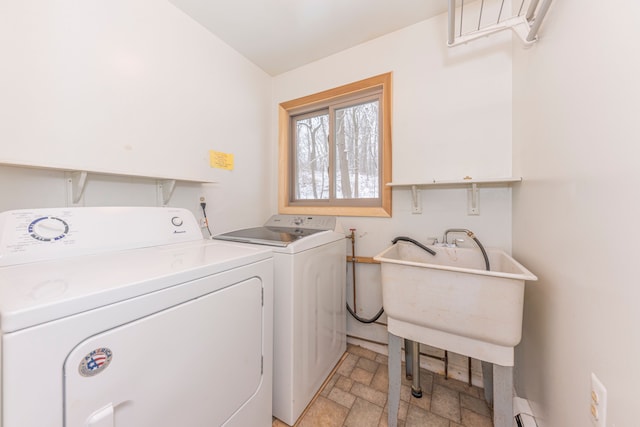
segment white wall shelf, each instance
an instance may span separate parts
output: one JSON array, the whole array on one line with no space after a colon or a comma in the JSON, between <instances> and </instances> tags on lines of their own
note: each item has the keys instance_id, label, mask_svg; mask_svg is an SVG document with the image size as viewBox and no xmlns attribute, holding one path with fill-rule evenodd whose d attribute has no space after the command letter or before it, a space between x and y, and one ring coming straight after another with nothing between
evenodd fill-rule
<instances>
[{"instance_id":1,"label":"white wall shelf","mask_svg":"<svg viewBox=\"0 0 640 427\"><path fill-rule=\"evenodd\" d=\"M468 207L467 209L468 215L479 215L479 194L478 189L480 185L487 186L509 186L513 183L521 182L523 177L486 178L476 179L470 177L466 177L458 180L439 180L433 179L432 181L420 182L399 183L395 182L387 183L386 186L401 188L409 188L412 192L412 213L417 214L422 213L422 208L419 189L440 188L460 188L468 187Z\"/></svg>"},{"instance_id":2,"label":"white wall shelf","mask_svg":"<svg viewBox=\"0 0 640 427\"><path fill-rule=\"evenodd\" d=\"M129 177L144 179L155 180L156 184L158 205L164 206L169 203L174 190L176 182L206 183L210 184L216 181L211 181L185 177L153 176L132 173L97 170L84 170L54 166L30 164L14 162L0 161L0 165L5 166L51 170L64 172L67 185L67 206L77 206L81 201L88 179L89 175L103 175Z\"/></svg>"},{"instance_id":3,"label":"white wall shelf","mask_svg":"<svg viewBox=\"0 0 640 427\"><path fill-rule=\"evenodd\" d=\"M430 181L420 182L399 183L393 182L385 184L388 186L395 187L411 187L415 186L419 188L425 187L444 186L461 187L474 184L490 184L502 186L508 186L515 182L522 182L522 177L505 177L503 178L485 178L481 179L467 178L456 180L438 180L434 179Z\"/></svg>"}]
</instances>

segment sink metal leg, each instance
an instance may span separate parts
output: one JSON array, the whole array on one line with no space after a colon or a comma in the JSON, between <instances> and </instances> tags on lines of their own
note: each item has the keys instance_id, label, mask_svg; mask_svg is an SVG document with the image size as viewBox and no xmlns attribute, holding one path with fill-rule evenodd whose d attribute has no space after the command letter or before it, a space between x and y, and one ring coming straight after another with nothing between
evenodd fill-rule
<instances>
[{"instance_id":1,"label":"sink metal leg","mask_svg":"<svg viewBox=\"0 0 640 427\"><path fill-rule=\"evenodd\" d=\"M512 427L514 422L513 409L513 367L507 367L494 364L493 369L494 411L494 427Z\"/></svg>"},{"instance_id":2,"label":"sink metal leg","mask_svg":"<svg viewBox=\"0 0 640 427\"><path fill-rule=\"evenodd\" d=\"M414 342L408 339L404 339L405 369L405 376L407 380L412 380L413 376L413 352Z\"/></svg>"},{"instance_id":3,"label":"sink metal leg","mask_svg":"<svg viewBox=\"0 0 640 427\"><path fill-rule=\"evenodd\" d=\"M485 399L489 406L493 407L494 417L494 427L512 427L514 422L513 407L513 367L507 367L490 363L482 360L482 365L484 392Z\"/></svg>"},{"instance_id":4,"label":"sink metal leg","mask_svg":"<svg viewBox=\"0 0 640 427\"><path fill-rule=\"evenodd\" d=\"M401 376L401 338L391 333L388 333L388 375L389 379L388 398L388 427L397 427L398 412L400 400Z\"/></svg>"},{"instance_id":5,"label":"sink metal leg","mask_svg":"<svg viewBox=\"0 0 640 427\"><path fill-rule=\"evenodd\" d=\"M422 398L422 392L420 382L420 363L419 342L413 342L412 351L412 370L413 374L411 392L414 397L418 398Z\"/></svg>"},{"instance_id":6,"label":"sink metal leg","mask_svg":"<svg viewBox=\"0 0 640 427\"><path fill-rule=\"evenodd\" d=\"M482 367L484 394L485 400L489 406L493 408L493 364L486 361L481 362Z\"/></svg>"},{"instance_id":7,"label":"sink metal leg","mask_svg":"<svg viewBox=\"0 0 640 427\"><path fill-rule=\"evenodd\" d=\"M418 398L422 398L422 393L420 381L420 360L419 343L408 339L404 339L405 357L405 375L408 380L412 380L411 392L414 397Z\"/></svg>"}]
</instances>

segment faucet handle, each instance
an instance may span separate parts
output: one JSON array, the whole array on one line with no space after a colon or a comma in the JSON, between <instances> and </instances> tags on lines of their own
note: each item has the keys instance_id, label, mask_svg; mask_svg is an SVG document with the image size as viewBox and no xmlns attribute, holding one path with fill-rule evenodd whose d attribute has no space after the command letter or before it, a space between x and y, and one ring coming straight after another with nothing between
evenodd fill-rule
<instances>
[{"instance_id":1,"label":"faucet handle","mask_svg":"<svg viewBox=\"0 0 640 427\"><path fill-rule=\"evenodd\" d=\"M454 247L459 245L460 244L465 242L466 241L462 238L457 238L453 240L452 244Z\"/></svg>"}]
</instances>

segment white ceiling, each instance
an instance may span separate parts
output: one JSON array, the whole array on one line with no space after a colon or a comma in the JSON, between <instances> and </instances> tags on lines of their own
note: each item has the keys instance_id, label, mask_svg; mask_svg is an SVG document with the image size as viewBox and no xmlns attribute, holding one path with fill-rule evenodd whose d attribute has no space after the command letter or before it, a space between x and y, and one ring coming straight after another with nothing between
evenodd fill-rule
<instances>
[{"instance_id":1,"label":"white ceiling","mask_svg":"<svg viewBox=\"0 0 640 427\"><path fill-rule=\"evenodd\" d=\"M447 0L169 0L175 5L237 51L271 75L277 75L372 39L416 23L445 12L447 8Z\"/></svg>"}]
</instances>

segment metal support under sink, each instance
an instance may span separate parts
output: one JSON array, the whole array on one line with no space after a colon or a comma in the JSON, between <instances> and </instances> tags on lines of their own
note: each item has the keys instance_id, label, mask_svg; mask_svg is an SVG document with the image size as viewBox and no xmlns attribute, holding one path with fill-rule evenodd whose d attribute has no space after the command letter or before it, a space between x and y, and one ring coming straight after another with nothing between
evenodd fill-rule
<instances>
[{"instance_id":1,"label":"metal support under sink","mask_svg":"<svg viewBox=\"0 0 640 427\"><path fill-rule=\"evenodd\" d=\"M482 361L485 390L485 397L488 403L493 402L493 410L494 414L493 421L495 427L511 427L513 423L513 366L503 366ZM401 377L401 354L402 338L388 332L388 363L389 391L388 404L389 408L388 417L388 427L397 427L397 417L400 399ZM419 343L411 341L411 360L406 360L407 366L412 365L412 373L418 373L413 378L419 377L419 366L416 371L415 365L418 358L413 358L414 349L419 348ZM405 346L405 353L408 347Z\"/></svg>"},{"instance_id":2,"label":"metal support under sink","mask_svg":"<svg viewBox=\"0 0 640 427\"><path fill-rule=\"evenodd\" d=\"M405 378L412 381L412 385L411 389L413 397L420 398L422 394L420 375L414 375L413 372L420 372L420 343L418 343L408 339L404 339L405 359ZM444 375L445 379L448 379L448 350L443 350L443 357L427 354L426 355L427 357L442 361L444 365ZM468 383L470 387L472 385L471 378L471 358L469 358L469 364Z\"/></svg>"},{"instance_id":3,"label":"metal support under sink","mask_svg":"<svg viewBox=\"0 0 640 427\"><path fill-rule=\"evenodd\" d=\"M398 242L373 258L381 263L383 302L387 316L387 328L389 335L389 427L396 427L399 404L402 338L406 338L480 360L483 364L485 391L494 397L494 427L513 427L513 382L514 348L521 341L525 281L536 281L537 277L503 251L494 248L486 252L494 268L488 269L480 263L475 250L467 248L443 248L432 256L414 245ZM485 386L492 379L492 391ZM493 373L487 373L490 366Z\"/></svg>"},{"instance_id":4,"label":"metal support under sink","mask_svg":"<svg viewBox=\"0 0 640 427\"><path fill-rule=\"evenodd\" d=\"M405 372L406 378L412 380L411 392L414 397L418 398L422 398L422 391L420 383L420 362L419 343L406 339L404 340L405 354Z\"/></svg>"}]
</instances>

